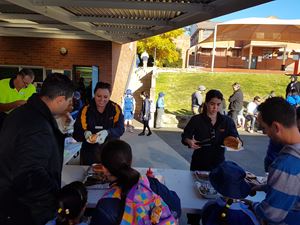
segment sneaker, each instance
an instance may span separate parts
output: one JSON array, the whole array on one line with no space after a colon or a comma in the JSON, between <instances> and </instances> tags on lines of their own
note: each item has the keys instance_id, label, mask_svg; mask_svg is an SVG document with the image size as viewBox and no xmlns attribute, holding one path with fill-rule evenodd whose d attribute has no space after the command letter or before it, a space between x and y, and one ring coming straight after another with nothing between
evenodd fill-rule
<instances>
[{"instance_id":1,"label":"sneaker","mask_svg":"<svg viewBox=\"0 0 300 225\"><path fill-rule=\"evenodd\" d=\"M144 132L140 132L142 133L138 134L138 136L142 136L146 134Z\"/></svg>"},{"instance_id":2,"label":"sneaker","mask_svg":"<svg viewBox=\"0 0 300 225\"><path fill-rule=\"evenodd\" d=\"M250 129L248 132L250 133L254 133L254 131Z\"/></svg>"},{"instance_id":3,"label":"sneaker","mask_svg":"<svg viewBox=\"0 0 300 225\"><path fill-rule=\"evenodd\" d=\"M152 135L152 132L150 132L146 135L148 136Z\"/></svg>"},{"instance_id":4,"label":"sneaker","mask_svg":"<svg viewBox=\"0 0 300 225\"><path fill-rule=\"evenodd\" d=\"M134 127L133 126L129 126L128 130L130 133L134 133L133 132Z\"/></svg>"}]
</instances>

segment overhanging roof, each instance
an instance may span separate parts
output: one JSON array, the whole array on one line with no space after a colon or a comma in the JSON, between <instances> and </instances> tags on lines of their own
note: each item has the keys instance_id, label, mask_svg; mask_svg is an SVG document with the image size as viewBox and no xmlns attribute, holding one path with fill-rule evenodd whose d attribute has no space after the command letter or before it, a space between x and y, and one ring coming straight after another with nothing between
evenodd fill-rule
<instances>
[{"instance_id":1,"label":"overhanging roof","mask_svg":"<svg viewBox=\"0 0 300 225\"><path fill-rule=\"evenodd\" d=\"M243 18L245 19L234 20L218 24L217 27L217 31L216 40L219 41L270 41L279 42L300 43L300 20L285 20L273 18ZM209 42L213 42L214 34L213 34L206 39L201 43Z\"/></svg>"},{"instance_id":2,"label":"overhanging roof","mask_svg":"<svg viewBox=\"0 0 300 225\"><path fill-rule=\"evenodd\" d=\"M119 43L125 43L145 38L189 25L260 4L271 1L272 0L164 0L0 0L0 35L13 36L43 37L58 38L76 38L102 40L108 40ZM32 21L32 24L26 23L26 20Z\"/></svg>"}]
</instances>

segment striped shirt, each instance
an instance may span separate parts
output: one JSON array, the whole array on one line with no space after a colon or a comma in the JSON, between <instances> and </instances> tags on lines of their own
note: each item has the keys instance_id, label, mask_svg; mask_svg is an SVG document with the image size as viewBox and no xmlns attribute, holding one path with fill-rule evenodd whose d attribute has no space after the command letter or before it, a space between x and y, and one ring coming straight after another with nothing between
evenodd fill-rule
<instances>
[{"instance_id":1,"label":"striped shirt","mask_svg":"<svg viewBox=\"0 0 300 225\"><path fill-rule=\"evenodd\" d=\"M278 158L276 158L269 168L269 174L267 184L268 189L267 190L266 198L260 203L255 203L254 206L255 211L258 217L268 222L268 224L293 225L299 224L300 218L300 142L299 144L289 145L284 146L280 152Z\"/></svg>"}]
</instances>

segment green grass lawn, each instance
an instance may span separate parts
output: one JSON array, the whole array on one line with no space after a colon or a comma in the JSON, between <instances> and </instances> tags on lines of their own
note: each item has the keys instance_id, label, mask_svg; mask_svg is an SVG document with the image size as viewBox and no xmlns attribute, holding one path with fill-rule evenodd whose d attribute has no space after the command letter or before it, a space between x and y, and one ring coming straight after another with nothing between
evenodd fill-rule
<instances>
[{"instance_id":1,"label":"green grass lawn","mask_svg":"<svg viewBox=\"0 0 300 225\"><path fill-rule=\"evenodd\" d=\"M285 89L290 80L289 80L287 76L279 74L255 74L233 73L182 73L166 72L164 73L159 73L156 83L156 93L163 91L166 95L165 97L166 111L175 114L191 114L191 95L197 88L200 84L206 86L207 90L212 89L219 89L223 94L228 107L228 99L233 91L231 85L235 82L241 83L241 88L244 94L244 101L250 101L257 95L263 98L265 97L274 89L276 96L285 96Z\"/></svg>"}]
</instances>

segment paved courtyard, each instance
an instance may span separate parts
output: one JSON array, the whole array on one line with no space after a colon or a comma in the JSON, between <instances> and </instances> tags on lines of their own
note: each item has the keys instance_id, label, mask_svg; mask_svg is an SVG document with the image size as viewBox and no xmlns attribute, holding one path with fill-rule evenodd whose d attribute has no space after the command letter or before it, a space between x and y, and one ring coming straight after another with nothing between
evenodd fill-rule
<instances>
[{"instance_id":1,"label":"paved courtyard","mask_svg":"<svg viewBox=\"0 0 300 225\"><path fill-rule=\"evenodd\" d=\"M244 150L239 152L226 152L226 159L231 160L236 162L245 169L254 173L258 175L264 175L264 169L263 164L264 158L268 144L268 137L262 134L256 133L251 134L247 132L243 131L239 131L241 138L244 143ZM163 129L155 130L155 133L169 145L179 154L186 160L190 162L192 151L181 143L181 136L182 130L175 128L165 128Z\"/></svg>"}]
</instances>

